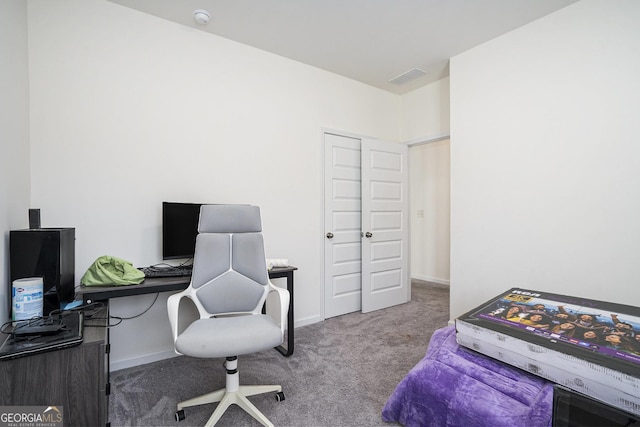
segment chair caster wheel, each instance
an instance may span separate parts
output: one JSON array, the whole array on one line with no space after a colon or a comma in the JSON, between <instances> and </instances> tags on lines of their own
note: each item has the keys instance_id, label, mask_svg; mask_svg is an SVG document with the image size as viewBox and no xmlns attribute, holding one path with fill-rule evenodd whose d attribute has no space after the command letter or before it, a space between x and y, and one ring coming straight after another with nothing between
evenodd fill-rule
<instances>
[{"instance_id":1,"label":"chair caster wheel","mask_svg":"<svg viewBox=\"0 0 640 427\"><path fill-rule=\"evenodd\" d=\"M276 399L279 403L280 402L285 400L285 396L283 392L280 392L276 393Z\"/></svg>"},{"instance_id":2,"label":"chair caster wheel","mask_svg":"<svg viewBox=\"0 0 640 427\"><path fill-rule=\"evenodd\" d=\"M185 414L184 410L177 410L175 414L175 420L179 422L185 419Z\"/></svg>"}]
</instances>

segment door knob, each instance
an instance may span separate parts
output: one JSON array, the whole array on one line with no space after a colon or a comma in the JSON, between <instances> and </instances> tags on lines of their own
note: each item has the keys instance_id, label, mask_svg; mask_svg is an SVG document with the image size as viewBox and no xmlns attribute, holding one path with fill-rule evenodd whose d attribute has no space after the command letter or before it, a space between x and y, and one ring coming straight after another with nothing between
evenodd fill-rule
<instances>
[{"instance_id":1,"label":"door knob","mask_svg":"<svg viewBox=\"0 0 640 427\"><path fill-rule=\"evenodd\" d=\"M330 232L329 231L326 235L327 238L330 239L334 237L334 234Z\"/></svg>"},{"instance_id":2,"label":"door knob","mask_svg":"<svg viewBox=\"0 0 640 427\"><path fill-rule=\"evenodd\" d=\"M371 232L366 232L365 236L368 238L371 238L373 236Z\"/></svg>"}]
</instances>

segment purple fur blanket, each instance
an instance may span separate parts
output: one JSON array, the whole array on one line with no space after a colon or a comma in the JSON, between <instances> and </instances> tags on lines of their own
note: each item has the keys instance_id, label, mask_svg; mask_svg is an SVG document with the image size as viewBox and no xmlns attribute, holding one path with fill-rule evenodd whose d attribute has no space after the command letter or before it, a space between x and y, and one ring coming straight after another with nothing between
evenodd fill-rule
<instances>
[{"instance_id":1,"label":"purple fur blanket","mask_svg":"<svg viewBox=\"0 0 640 427\"><path fill-rule=\"evenodd\" d=\"M543 379L457 345L454 325L434 331L425 356L406 376L398 385L383 409L382 418L388 422L397 422L408 427L473 427L512 427L516 426L539 427L551 427L553 384Z\"/></svg>"}]
</instances>

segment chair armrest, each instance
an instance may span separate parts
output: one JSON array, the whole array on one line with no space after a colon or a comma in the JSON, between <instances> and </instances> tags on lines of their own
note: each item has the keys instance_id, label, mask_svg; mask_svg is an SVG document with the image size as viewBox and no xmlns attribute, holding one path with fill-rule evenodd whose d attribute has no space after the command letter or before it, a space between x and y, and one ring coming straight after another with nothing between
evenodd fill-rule
<instances>
[{"instance_id":1,"label":"chair armrest","mask_svg":"<svg viewBox=\"0 0 640 427\"><path fill-rule=\"evenodd\" d=\"M280 318L278 323L283 334L287 326L291 327L292 329L293 325L287 325L287 317L289 307L290 297L289 291L285 289L276 286L269 282L269 293L276 292L278 296L279 303L279 308Z\"/></svg>"},{"instance_id":2,"label":"chair armrest","mask_svg":"<svg viewBox=\"0 0 640 427\"><path fill-rule=\"evenodd\" d=\"M183 291L169 296L167 300L167 308L168 316L174 344L179 334L178 328L179 326L179 312L180 302L182 298L189 295L187 292Z\"/></svg>"}]
</instances>

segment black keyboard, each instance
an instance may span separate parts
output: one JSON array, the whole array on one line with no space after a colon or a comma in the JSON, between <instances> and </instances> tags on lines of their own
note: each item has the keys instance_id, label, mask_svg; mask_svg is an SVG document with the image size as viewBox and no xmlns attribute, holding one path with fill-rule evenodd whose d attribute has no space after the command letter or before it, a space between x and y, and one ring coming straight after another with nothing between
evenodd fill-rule
<instances>
[{"instance_id":1,"label":"black keyboard","mask_svg":"<svg viewBox=\"0 0 640 427\"><path fill-rule=\"evenodd\" d=\"M192 272L192 266L165 267L155 267L148 267L138 268L146 275L144 276L148 278L165 277L180 277L191 276Z\"/></svg>"}]
</instances>

